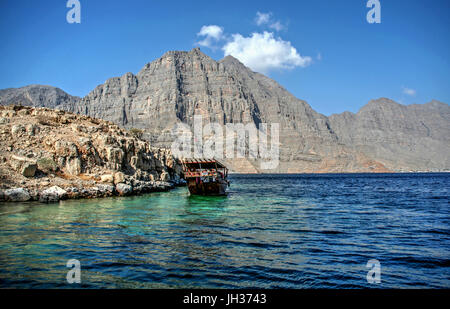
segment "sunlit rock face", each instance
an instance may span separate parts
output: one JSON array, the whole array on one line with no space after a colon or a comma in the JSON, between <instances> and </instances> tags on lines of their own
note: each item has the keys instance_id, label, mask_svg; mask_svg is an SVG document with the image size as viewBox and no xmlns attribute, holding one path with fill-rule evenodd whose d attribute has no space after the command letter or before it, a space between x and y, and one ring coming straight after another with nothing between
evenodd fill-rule
<instances>
[{"instance_id":1,"label":"sunlit rock face","mask_svg":"<svg viewBox=\"0 0 450 309\"><path fill-rule=\"evenodd\" d=\"M0 125L0 201L16 201L37 200L44 202L53 202L67 198L90 198L120 195L138 194L171 189L173 185L184 183L180 180L183 175L181 163L173 157L170 149L154 148L148 142L136 136L136 131L128 131L113 123L90 117L53 109L18 106L0 106L0 118L5 119Z\"/></svg>"}]
</instances>

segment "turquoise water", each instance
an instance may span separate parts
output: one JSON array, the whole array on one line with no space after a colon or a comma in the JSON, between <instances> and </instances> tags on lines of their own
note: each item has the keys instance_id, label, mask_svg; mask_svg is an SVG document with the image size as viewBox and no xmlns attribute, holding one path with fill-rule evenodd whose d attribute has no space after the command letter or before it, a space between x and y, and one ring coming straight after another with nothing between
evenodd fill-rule
<instances>
[{"instance_id":1,"label":"turquoise water","mask_svg":"<svg viewBox=\"0 0 450 309\"><path fill-rule=\"evenodd\" d=\"M229 197L190 197L186 188L138 197L92 200L64 201L57 204L0 204L0 287L39 288L303 288L415 288L450 288L450 221L449 202L450 174L355 175L233 175ZM67 269L66 264L72 258L81 262L81 285L69 285L66 280ZM367 261L375 258L381 262L381 283L376 285L367 283Z\"/></svg>"}]
</instances>

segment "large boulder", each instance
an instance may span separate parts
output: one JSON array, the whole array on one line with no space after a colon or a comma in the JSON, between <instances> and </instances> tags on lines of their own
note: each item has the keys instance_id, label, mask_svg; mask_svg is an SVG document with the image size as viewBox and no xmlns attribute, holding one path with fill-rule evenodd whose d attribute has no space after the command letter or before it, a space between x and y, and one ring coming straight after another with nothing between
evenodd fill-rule
<instances>
[{"instance_id":1,"label":"large boulder","mask_svg":"<svg viewBox=\"0 0 450 309\"><path fill-rule=\"evenodd\" d=\"M118 172L114 174L114 184L116 184L116 185L121 183L125 183L125 174L121 172Z\"/></svg>"},{"instance_id":2,"label":"large boulder","mask_svg":"<svg viewBox=\"0 0 450 309\"><path fill-rule=\"evenodd\" d=\"M3 192L5 202L6 201L13 202L24 202L28 201L32 198L31 197L27 189L21 188L15 188L13 189L9 189Z\"/></svg>"},{"instance_id":3,"label":"large boulder","mask_svg":"<svg viewBox=\"0 0 450 309\"><path fill-rule=\"evenodd\" d=\"M25 132L25 127L23 125L19 124L17 125L13 125L11 129L12 136L13 135L18 135Z\"/></svg>"},{"instance_id":4,"label":"large boulder","mask_svg":"<svg viewBox=\"0 0 450 309\"><path fill-rule=\"evenodd\" d=\"M13 155L12 155L10 159L10 164L12 168L26 177L34 177L37 169L37 164L36 160L34 160L24 157Z\"/></svg>"},{"instance_id":5,"label":"large boulder","mask_svg":"<svg viewBox=\"0 0 450 309\"><path fill-rule=\"evenodd\" d=\"M57 186L54 186L46 190L42 191L39 197L39 201L45 203L58 202L58 201L66 198L68 193L63 189Z\"/></svg>"},{"instance_id":6,"label":"large boulder","mask_svg":"<svg viewBox=\"0 0 450 309\"><path fill-rule=\"evenodd\" d=\"M106 183L114 183L114 175L110 174L106 174L101 176L101 182Z\"/></svg>"},{"instance_id":7,"label":"large boulder","mask_svg":"<svg viewBox=\"0 0 450 309\"><path fill-rule=\"evenodd\" d=\"M97 187L101 196L105 196L109 197L114 195L115 191L115 187L111 185L105 184L98 184Z\"/></svg>"},{"instance_id":8,"label":"large boulder","mask_svg":"<svg viewBox=\"0 0 450 309\"><path fill-rule=\"evenodd\" d=\"M162 174L161 172L160 179L161 181L166 182L170 181L170 176L167 172L163 172Z\"/></svg>"},{"instance_id":9,"label":"large boulder","mask_svg":"<svg viewBox=\"0 0 450 309\"><path fill-rule=\"evenodd\" d=\"M129 195L133 192L133 188L129 185L122 183L120 183L116 185L116 190L120 196L124 196Z\"/></svg>"}]
</instances>

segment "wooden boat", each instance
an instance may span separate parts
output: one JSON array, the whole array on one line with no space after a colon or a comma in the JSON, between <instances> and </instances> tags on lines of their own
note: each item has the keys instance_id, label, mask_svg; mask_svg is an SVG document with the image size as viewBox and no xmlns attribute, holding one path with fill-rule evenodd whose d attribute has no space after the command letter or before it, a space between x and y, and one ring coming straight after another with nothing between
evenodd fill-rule
<instances>
[{"instance_id":1,"label":"wooden boat","mask_svg":"<svg viewBox=\"0 0 450 309\"><path fill-rule=\"evenodd\" d=\"M189 190L191 195L218 196L228 195L226 191L230 181L227 180L228 174L228 170L226 166L214 159L184 159L182 162L185 179L187 181Z\"/></svg>"}]
</instances>

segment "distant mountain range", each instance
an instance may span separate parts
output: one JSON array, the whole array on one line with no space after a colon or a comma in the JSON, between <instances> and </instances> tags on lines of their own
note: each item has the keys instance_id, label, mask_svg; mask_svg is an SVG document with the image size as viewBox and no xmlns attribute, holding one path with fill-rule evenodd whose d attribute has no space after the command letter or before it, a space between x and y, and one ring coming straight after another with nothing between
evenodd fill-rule
<instances>
[{"instance_id":1,"label":"distant mountain range","mask_svg":"<svg viewBox=\"0 0 450 309\"><path fill-rule=\"evenodd\" d=\"M83 98L74 97L57 88L46 86L33 85L21 88L0 90L0 105L17 104L49 107L112 121L123 127L145 129L145 136L157 147L170 147L174 139L172 132L178 123L185 123L192 127L194 115L203 115L204 122L233 123L253 123L257 128L260 123L280 123L280 164L276 170L264 171L260 169L259 160L243 159L225 160L233 171L245 173L267 172L288 173L424 171L450 171L450 105L436 101L421 105L402 105L384 97L371 101L356 114L348 112L327 117L315 111L304 101L298 99L272 79L252 71L230 55L217 62L196 48L188 52L180 51L171 51L147 65L136 75L128 73L120 77L111 78Z\"/></svg>"},{"instance_id":2,"label":"distant mountain range","mask_svg":"<svg viewBox=\"0 0 450 309\"><path fill-rule=\"evenodd\" d=\"M56 108L59 106L69 106L77 104L81 99L81 98L69 95L61 89L49 86L37 85L30 85L20 88L11 88L0 90L0 105L18 104L26 106L41 107Z\"/></svg>"}]
</instances>

